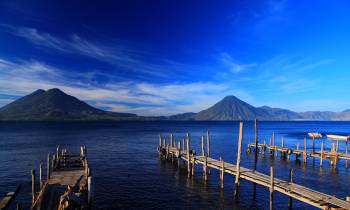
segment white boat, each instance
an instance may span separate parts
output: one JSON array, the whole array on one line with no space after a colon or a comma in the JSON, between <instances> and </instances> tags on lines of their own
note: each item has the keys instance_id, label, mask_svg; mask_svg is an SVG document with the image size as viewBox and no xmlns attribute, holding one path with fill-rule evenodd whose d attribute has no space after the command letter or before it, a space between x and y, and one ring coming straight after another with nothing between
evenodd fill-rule
<instances>
[{"instance_id":1,"label":"white boat","mask_svg":"<svg viewBox=\"0 0 350 210\"><path fill-rule=\"evenodd\" d=\"M335 140L339 140L346 141L350 140L350 136L335 135L331 134L328 134L326 135L328 139Z\"/></svg>"}]
</instances>

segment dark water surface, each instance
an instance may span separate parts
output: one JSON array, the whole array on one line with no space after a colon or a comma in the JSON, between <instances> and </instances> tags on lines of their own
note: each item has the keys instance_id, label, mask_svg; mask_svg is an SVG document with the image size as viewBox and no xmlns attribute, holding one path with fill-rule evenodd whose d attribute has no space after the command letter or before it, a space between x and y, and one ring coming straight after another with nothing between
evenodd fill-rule
<instances>
[{"instance_id":1,"label":"dark water surface","mask_svg":"<svg viewBox=\"0 0 350 210\"><path fill-rule=\"evenodd\" d=\"M21 184L23 189L18 199L27 207L30 201L30 168L38 168L40 161L45 162L48 152L54 153L58 144L79 152L79 145L87 145L88 155L94 178L94 209L267 209L269 204L268 188L257 187L257 200L253 201L253 187L251 183L242 180L240 200L233 200L234 182L234 177L229 175L225 176L225 190L220 189L219 173L212 171L206 184L203 180L201 167L196 168L194 179L188 179L185 166L180 170L174 165L160 161L156 149L158 145L158 133L165 135L172 132L177 140L183 137L188 130L191 134L191 145L200 153L200 136L205 133L206 129L210 129L212 136L212 143L211 152L213 157L219 157L221 153L225 161L235 162L237 150L238 122L111 122L107 123L0 123L0 194L14 189L17 184ZM268 174L270 165L275 165L275 173L278 178L287 179L289 167L294 169L295 182L320 191L343 198L350 195L350 175L346 169L344 161L340 162L338 170L331 169L328 161L324 161L324 168L320 169L318 160L308 159L307 165L296 161L293 156L291 160L282 160L278 156L274 161L267 156L259 156L258 170ZM285 145L295 147L298 142L302 148L305 133L315 131L325 133L350 134L350 122L261 122L259 126L259 137L261 141L265 138L269 139L274 130L276 134L276 144L281 144L281 135L285 135ZM253 168L254 154L246 155L246 144L253 141L253 122L245 122L244 133L244 147L241 166ZM287 209L288 198L275 192L274 209ZM308 205L295 201L293 209L315 209ZM325 140L327 149L331 148L331 141ZM321 143L317 143L315 148L319 151ZM340 143L340 150L344 149L344 145Z\"/></svg>"}]
</instances>

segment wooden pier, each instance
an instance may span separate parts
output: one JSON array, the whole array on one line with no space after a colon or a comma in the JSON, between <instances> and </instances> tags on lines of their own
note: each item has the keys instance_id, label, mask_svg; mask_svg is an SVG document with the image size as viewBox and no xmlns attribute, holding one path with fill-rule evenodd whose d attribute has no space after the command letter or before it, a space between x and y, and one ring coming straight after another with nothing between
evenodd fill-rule
<instances>
[{"instance_id":1,"label":"wooden pier","mask_svg":"<svg viewBox=\"0 0 350 210\"><path fill-rule=\"evenodd\" d=\"M290 176L288 181L276 178L274 174L274 168L270 167L270 175L265 174L254 170L242 167L240 164L242 150L243 130L243 124L241 121L239 129L238 150L237 159L235 164L225 161L221 158L217 159L210 157L210 139L209 132L207 132L207 152L205 153L204 135L202 137L201 154L197 155L195 151L190 148L190 135L187 134L181 145L181 141L176 142L172 135L170 137L170 142L167 144L167 140L160 135L158 151L161 158L166 160L171 159L171 160L178 159L177 164L180 165L182 160L187 165L188 177L194 176L195 164L203 166L203 175L205 182L209 173L208 173L210 169L220 171L220 177L221 187L224 188L224 173L235 176L235 197L239 198L240 180L243 179L251 182L255 185L260 185L269 188L270 204L270 209L273 210L273 196L274 192L279 192L289 197L288 209L292 209L292 199L296 199L300 201L321 209L339 209L350 209L350 203L346 201L324 193L316 191L293 182L293 170L290 171Z\"/></svg>"},{"instance_id":2,"label":"wooden pier","mask_svg":"<svg viewBox=\"0 0 350 210\"><path fill-rule=\"evenodd\" d=\"M0 210L5 210L9 207L11 203L14 199L20 190L21 187L19 186L17 186L16 190L14 192L10 192L5 194L5 197L0 200Z\"/></svg>"},{"instance_id":3,"label":"wooden pier","mask_svg":"<svg viewBox=\"0 0 350 210\"><path fill-rule=\"evenodd\" d=\"M39 183L35 181L37 176L35 170L31 170L32 178L32 201L31 210L58 210L73 209L86 210L91 209L91 170L90 170L87 158L87 151L85 146L80 146L80 154L72 154L66 149L61 149L57 147L56 153L52 155L48 153L46 168L46 179L43 178L43 167L40 163L39 172Z\"/></svg>"},{"instance_id":4,"label":"wooden pier","mask_svg":"<svg viewBox=\"0 0 350 210\"><path fill-rule=\"evenodd\" d=\"M315 138L321 138L322 136L316 133L309 133L309 135L312 139L312 147L310 152L307 146L307 137L304 138L304 144L303 148L299 148L299 144L294 148L289 147L285 147L284 142L284 137L282 136L281 142L280 146L275 144L275 137L274 133L273 133L269 144L267 144L265 139L263 143L251 143L247 145L247 152L248 154L253 151L256 155L259 153L263 155L267 153L271 156L278 157L278 153L282 158L286 158L290 159L293 155L297 161L301 156L305 164L309 157L316 158L320 159L320 167L323 167L323 160L329 160L331 165L336 169L340 160L345 160L345 167L348 168L348 161L350 160L350 156L348 154L348 145L349 137L334 135L327 135L327 137L336 142L332 143L332 147L330 151L325 151L324 144L323 140L321 143L321 147L320 151L315 151ZM338 152L339 145L339 141L345 141L345 153Z\"/></svg>"}]
</instances>

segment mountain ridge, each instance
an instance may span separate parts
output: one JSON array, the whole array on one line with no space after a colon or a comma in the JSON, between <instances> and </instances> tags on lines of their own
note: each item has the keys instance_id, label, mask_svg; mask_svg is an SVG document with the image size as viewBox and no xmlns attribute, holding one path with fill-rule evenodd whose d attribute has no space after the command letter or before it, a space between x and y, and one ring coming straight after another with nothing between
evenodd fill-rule
<instances>
[{"instance_id":1,"label":"mountain ridge","mask_svg":"<svg viewBox=\"0 0 350 210\"><path fill-rule=\"evenodd\" d=\"M170 116L146 117L130 113L124 113L112 112L98 109L75 97L71 96L56 88L46 90L39 89L8 104L0 108L0 121L98 121L131 120L168 120L181 121L185 120L202 121L222 121L245 120L252 120L256 118L260 120L271 121L281 121L304 120L323 121L327 120L332 121L337 120L341 121L350 120L350 108L341 112L321 111L316 111L296 112L286 109L278 108L274 108L267 106L256 107L232 95L225 97L210 107L197 113L192 112L175 114Z\"/></svg>"}]
</instances>

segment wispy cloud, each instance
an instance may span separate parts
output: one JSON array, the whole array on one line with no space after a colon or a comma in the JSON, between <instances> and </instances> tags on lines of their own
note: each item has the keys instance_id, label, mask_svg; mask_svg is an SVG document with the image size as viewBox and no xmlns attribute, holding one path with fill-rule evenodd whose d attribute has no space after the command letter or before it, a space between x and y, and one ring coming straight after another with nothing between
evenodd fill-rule
<instances>
[{"instance_id":1,"label":"wispy cloud","mask_svg":"<svg viewBox=\"0 0 350 210\"><path fill-rule=\"evenodd\" d=\"M71 79L67 73L58 68L47 65L37 61L12 61L4 59L0 59L0 94L20 97L37 89L48 89L57 87L68 93L88 102L93 105L103 107L115 111L126 111L133 112L144 115L165 115L192 111L197 112L212 105L223 97L229 94L234 94L243 98L249 96L245 91L237 89L232 91L232 85L223 83L203 82L160 84L155 83L126 81L122 82L115 82L99 85L87 82L79 82L79 78ZM3 102L8 102L9 100Z\"/></svg>"},{"instance_id":2,"label":"wispy cloud","mask_svg":"<svg viewBox=\"0 0 350 210\"><path fill-rule=\"evenodd\" d=\"M253 67L257 66L257 64L255 63L245 64L241 64L237 61L231 57L232 56L227 53L222 53L220 59L220 60L223 64L225 66L233 73L238 73L246 70Z\"/></svg>"},{"instance_id":3,"label":"wispy cloud","mask_svg":"<svg viewBox=\"0 0 350 210\"><path fill-rule=\"evenodd\" d=\"M145 79L151 76L155 78L168 78L172 76L178 75L178 78L185 76L187 72L202 70L208 67L192 65L171 60L162 57L161 55L146 49L141 50L137 49L133 49L129 46L124 46L119 43L100 43L85 39L75 33L65 38L59 37L39 30L35 28L16 26L5 24L0 24L0 30L24 39L31 43L35 47L50 53L65 53L77 56L83 56L110 64L117 68L118 68L120 75L124 70L126 74L132 72L140 79ZM152 55L152 59L148 59L150 55Z\"/></svg>"}]
</instances>

